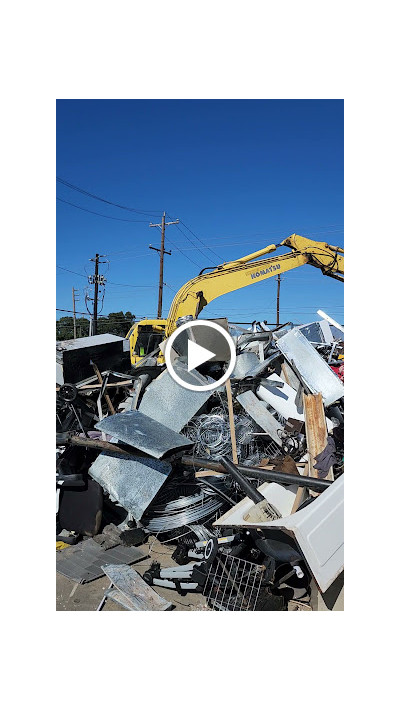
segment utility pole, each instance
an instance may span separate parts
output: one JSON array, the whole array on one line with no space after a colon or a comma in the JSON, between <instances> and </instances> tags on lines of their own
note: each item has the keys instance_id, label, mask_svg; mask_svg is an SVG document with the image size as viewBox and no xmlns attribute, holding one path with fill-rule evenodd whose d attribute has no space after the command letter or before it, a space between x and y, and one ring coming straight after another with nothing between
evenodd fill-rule
<instances>
[{"instance_id":1,"label":"utility pole","mask_svg":"<svg viewBox=\"0 0 400 711\"><path fill-rule=\"evenodd\" d=\"M93 317L94 321L94 332L93 336L97 334L97 322L98 300L98 270L99 258L99 254L96 254L95 260L95 264L94 297Z\"/></svg>"},{"instance_id":2,"label":"utility pole","mask_svg":"<svg viewBox=\"0 0 400 711\"><path fill-rule=\"evenodd\" d=\"M277 324L278 326L280 322L279 319L279 311L280 291L280 287L281 277L280 273L277 277L277 303L276 318Z\"/></svg>"},{"instance_id":3,"label":"utility pole","mask_svg":"<svg viewBox=\"0 0 400 711\"><path fill-rule=\"evenodd\" d=\"M74 289L74 287L72 287L72 291L73 309L73 325L74 339L78 338L77 337L76 322L76 309L75 311L76 306L75 302L79 300L78 292L79 291Z\"/></svg>"},{"instance_id":4,"label":"utility pole","mask_svg":"<svg viewBox=\"0 0 400 711\"><path fill-rule=\"evenodd\" d=\"M149 248L152 249L160 254L159 288L157 317L161 319L162 313L163 285L164 256L164 254L171 255L171 252L166 251L164 247L165 241L165 227L171 225L179 223L179 220L173 221L166 223L165 220L166 213L164 211L161 224L156 224L150 223L150 227L161 227L161 245L160 249L153 247L149 244Z\"/></svg>"},{"instance_id":5,"label":"utility pole","mask_svg":"<svg viewBox=\"0 0 400 711\"><path fill-rule=\"evenodd\" d=\"M88 280L90 284L94 284L93 314L92 335L97 335L97 327L98 305L98 297L99 285L104 286L106 281L103 275L99 275L98 271L99 263L104 263L99 261L100 256L101 257L105 255L96 254L95 258L90 260L95 262L95 271L94 276L90 276Z\"/></svg>"}]
</instances>

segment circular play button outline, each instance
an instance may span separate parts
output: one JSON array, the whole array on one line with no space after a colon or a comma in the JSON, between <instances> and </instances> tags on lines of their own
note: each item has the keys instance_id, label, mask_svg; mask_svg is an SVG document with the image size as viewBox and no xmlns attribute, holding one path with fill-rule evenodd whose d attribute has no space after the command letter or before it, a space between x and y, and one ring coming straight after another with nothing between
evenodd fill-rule
<instances>
[{"instance_id":1,"label":"circular play button outline","mask_svg":"<svg viewBox=\"0 0 400 711\"><path fill-rule=\"evenodd\" d=\"M233 340L228 332L221 326L213 322L202 319L195 319L187 322L176 329L172 335L168 338L165 349L165 359L168 371L173 380L186 389L199 392L203 392L213 390L224 384L234 370L236 359L236 348ZM198 325L205 326L213 329L223 336L227 342L230 350L230 360L228 368L222 377L212 383L204 385L193 385L186 382L176 374L171 361L171 351L175 339L178 335L191 328Z\"/></svg>"}]
</instances>

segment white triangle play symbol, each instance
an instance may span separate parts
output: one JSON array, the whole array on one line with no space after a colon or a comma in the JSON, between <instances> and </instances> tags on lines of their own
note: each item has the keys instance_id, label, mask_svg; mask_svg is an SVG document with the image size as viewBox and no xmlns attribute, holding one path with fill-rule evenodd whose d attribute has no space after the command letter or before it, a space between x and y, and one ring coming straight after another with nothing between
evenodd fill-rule
<instances>
[{"instance_id":1,"label":"white triangle play symbol","mask_svg":"<svg viewBox=\"0 0 400 711\"><path fill-rule=\"evenodd\" d=\"M188 373L194 369L214 356L216 354L201 346L189 339L188 342Z\"/></svg>"}]
</instances>

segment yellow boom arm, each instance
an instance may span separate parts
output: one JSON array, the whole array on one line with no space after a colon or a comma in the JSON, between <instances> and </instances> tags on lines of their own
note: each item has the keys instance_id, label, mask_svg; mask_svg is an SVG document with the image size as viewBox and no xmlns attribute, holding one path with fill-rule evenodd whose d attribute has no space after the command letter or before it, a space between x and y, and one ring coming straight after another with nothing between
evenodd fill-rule
<instances>
[{"instance_id":1,"label":"yellow boom arm","mask_svg":"<svg viewBox=\"0 0 400 711\"><path fill-rule=\"evenodd\" d=\"M202 273L182 286L175 296L170 309L166 326L166 334L167 338L176 328L176 322L180 317L191 315L196 319L204 307L217 297L303 265L309 264L320 269L324 274L343 281L344 269L344 250L322 242L318 242L293 234L278 245L270 245L265 248L234 261L222 264L212 271L207 273ZM262 259L257 258L276 250L280 246L286 246L291 248L291 252L278 256Z\"/></svg>"}]
</instances>

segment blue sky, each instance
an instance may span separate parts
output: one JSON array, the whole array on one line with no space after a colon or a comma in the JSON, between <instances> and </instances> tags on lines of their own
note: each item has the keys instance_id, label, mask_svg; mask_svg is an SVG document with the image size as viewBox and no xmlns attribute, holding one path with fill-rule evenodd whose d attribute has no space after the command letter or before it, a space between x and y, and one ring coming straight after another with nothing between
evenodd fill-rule
<instances>
[{"instance_id":1,"label":"blue sky","mask_svg":"<svg viewBox=\"0 0 400 711\"><path fill-rule=\"evenodd\" d=\"M71 287L79 289L78 311L85 311L84 294L96 251L106 256L101 269L107 280L102 314L128 309L140 317L157 315L159 255L147 246L159 246L160 230L149 227L149 222L159 222L162 212L185 223L166 229L166 246L173 254L165 257L163 314L164 318L176 290L202 268L234 259L282 240L294 232L343 247L343 101L337 100L58 100L57 105L57 176L95 195L138 211L134 212L109 205L57 182L57 266L57 309L72 309ZM316 309L321 308L343 324L343 285L308 265L281 276L281 321L290 320L300 323L318 319ZM232 321L276 320L276 279L272 278L214 300L202 313L202 317L228 316ZM67 315L57 310L57 317Z\"/></svg>"}]
</instances>

